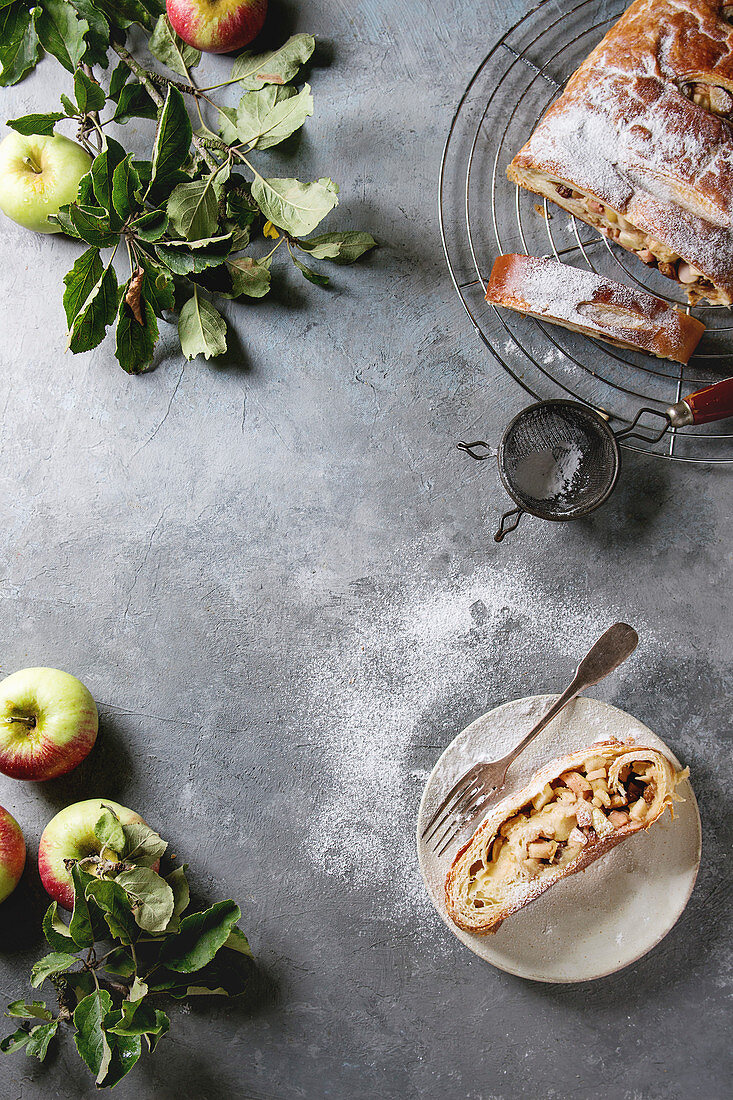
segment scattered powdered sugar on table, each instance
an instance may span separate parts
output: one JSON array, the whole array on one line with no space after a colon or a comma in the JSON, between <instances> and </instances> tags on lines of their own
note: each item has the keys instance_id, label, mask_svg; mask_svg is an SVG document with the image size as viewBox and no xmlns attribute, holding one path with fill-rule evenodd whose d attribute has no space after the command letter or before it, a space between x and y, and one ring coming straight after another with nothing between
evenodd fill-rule
<instances>
[{"instance_id":1,"label":"scattered powdered sugar on table","mask_svg":"<svg viewBox=\"0 0 733 1100\"><path fill-rule=\"evenodd\" d=\"M549 448L529 454L519 462L513 476L514 483L522 492L538 500L567 499L572 493L583 458L583 453L575 443L569 443L563 447Z\"/></svg>"},{"instance_id":2,"label":"scattered powdered sugar on table","mask_svg":"<svg viewBox=\"0 0 733 1100\"><path fill-rule=\"evenodd\" d=\"M309 820L304 854L323 870L354 887L368 887L385 907L383 915L404 918L404 913L424 910L425 897L415 855L414 830L421 789L440 752L469 720L454 725L450 710L455 703L465 716L467 699L480 699L472 718L496 703L520 695L550 690L554 684L536 681L536 654L570 655L566 671L607 625L623 615L616 607L568 609L561 594L545 593L518 567L496 569L486 565L470 576L441 584L415 581L397 592L368 589L349 634L336 636L330 648L305 672L312 711L320 719L319 748L324 769L321 800ZM533 675L522 673L523 647L531 646Z\"/></svg>"}]
</instances>

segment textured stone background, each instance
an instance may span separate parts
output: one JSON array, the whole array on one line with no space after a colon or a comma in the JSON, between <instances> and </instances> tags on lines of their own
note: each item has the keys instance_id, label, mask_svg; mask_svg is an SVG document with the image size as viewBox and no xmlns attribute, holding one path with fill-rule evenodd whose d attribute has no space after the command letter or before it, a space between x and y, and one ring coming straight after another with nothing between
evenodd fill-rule
<instances>
[{"instance_id":1,"label":"textured stone background","mask_svg":"<svg viewBox=\"0 0 733 1100\"><path fill-rule=\"evenodd\" d=\"M78 673L100 702L101 737L90 759L69 777L34 788L0 777L0 800L22 821L31 854L22 885L0 911L0 998L23 994L29 966L44 949L37 929L45 903L31 856L46 820L64 804L98 793L139 810L171 840L204 898L235 897L263 971L250 1003L199 1002L172 1010L173 1032L116 1092L122 1098L450 1098L518 1100L524 1097L713 1100L729 1094L731 1050L724 1031L732 970L725 887L730 845L730 479L726 473L632 458L613 502L587 521L558 528L531 522L500 550L489 537L504 500L492 468L470 465L453 446L470 428L493 439L524 398L475 338L445 272L436 219L436 170L453 105L494 35L522 12L522 3L468 0L306 0L274 7L285 27L318 33L324 65L312 74L317 109L297 152L303 178L331 172L341 185L342 204L328 225L370 227L383 245L365 265L339 269L328 293L284 273L268 302L230 305L232 349L222 364L184 363L170 344L153 374L133 380L118 370L109 342L86 356L65 355L60 281L78 251L69 239L33 237L4 220L0 229L2 484L2 671L45 663ZM445 744L478 713L510 697L559 688L590 639L619 615L640 625L639 656L596 694L632 711L662 735L691 768L704 824L704 864L689 908L667 939L637 965L610 979L579 987L542 987L494 971L467 952L438 920L422 891L411 850L411 829L424 778ZM68 1040L42 1066L19 1055L0 1062L3 1098L78 1098L95 1092ZM52 106L67 82L50 62L3 99L3 117Z\"/></svg>"}]
</instances>

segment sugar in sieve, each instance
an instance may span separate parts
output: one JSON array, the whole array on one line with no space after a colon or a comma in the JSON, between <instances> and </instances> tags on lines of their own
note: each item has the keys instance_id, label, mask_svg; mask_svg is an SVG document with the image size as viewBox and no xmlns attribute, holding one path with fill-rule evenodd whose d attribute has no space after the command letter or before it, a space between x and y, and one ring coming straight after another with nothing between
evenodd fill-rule
<instances>
[{"instance_id":1,"label":"sugar in sieve","mask_svg":"<svg viewBox=\"0 0 733 1100\"><path fill-rule=\"evenodd\" d=\"M712 422L733 416L733 378L728 378L678 401L663 412L652 408L641 408L628 428L614 432L604 417L594 409L579 402L561 399L538 402L522 410L508 425L500 443L497 456L500 476L505 488L517 506L503 515L494 539L498 542L516 528L525 513L554 522L572 520L589 514L607 500L616 485L621 463L618 440L636 438L648 443L657 442L669 429ZM489 457L489 444L479 439L471 443L461 441L457 446L476 460L483 461ZM660 427L649 417L663 421Z\"/></svg>"}]
</instances>

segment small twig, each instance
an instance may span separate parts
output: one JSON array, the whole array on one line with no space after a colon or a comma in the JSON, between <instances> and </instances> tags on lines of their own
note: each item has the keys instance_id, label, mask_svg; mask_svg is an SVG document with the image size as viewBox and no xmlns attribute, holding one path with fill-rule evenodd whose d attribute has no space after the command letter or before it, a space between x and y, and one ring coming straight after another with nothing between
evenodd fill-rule
<instances>
[{"instance_id":1,"label":"small twig","mask_svg":"<svg viewBox=\"0 0 733 1100\"><path fill-rule=\"evenodd\" d=\"M98 111L87 112L87 116L95 128L95 138L97 145L97 153L101 152L102 149L104 136L100 126ZM81 66L83 72L92 80L97 83L90 65L85 63Z\"/></svg>"}]
</instances>

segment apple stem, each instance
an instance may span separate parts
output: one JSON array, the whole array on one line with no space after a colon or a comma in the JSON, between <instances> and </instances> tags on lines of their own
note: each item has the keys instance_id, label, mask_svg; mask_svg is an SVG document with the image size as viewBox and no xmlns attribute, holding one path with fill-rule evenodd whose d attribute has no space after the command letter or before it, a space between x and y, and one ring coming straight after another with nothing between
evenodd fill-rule
<instances>
[{"instance_id":1,"label":"apple stem","mask_svg":"<svg viewBox=\"0 0 733 1100\"><path fill-rule=\"evenodd\" d=\"M37 719L33 716L7 716L6 720L10 722L19 722L25 724L30 728L34 728L37 724Z\"/></svg>"},{"instance_id":2,"label":"apple stem","mask_svg":"<svg viewBox=\"0 0 733 1100\"><path fill-rule=\"evenodd\" d=\"M31 155L28 155L23 158L24 163L30 167L32 171L36 174L41 174L42 170L41 166L37 162Z\"/></svg>"}]
</instances>

